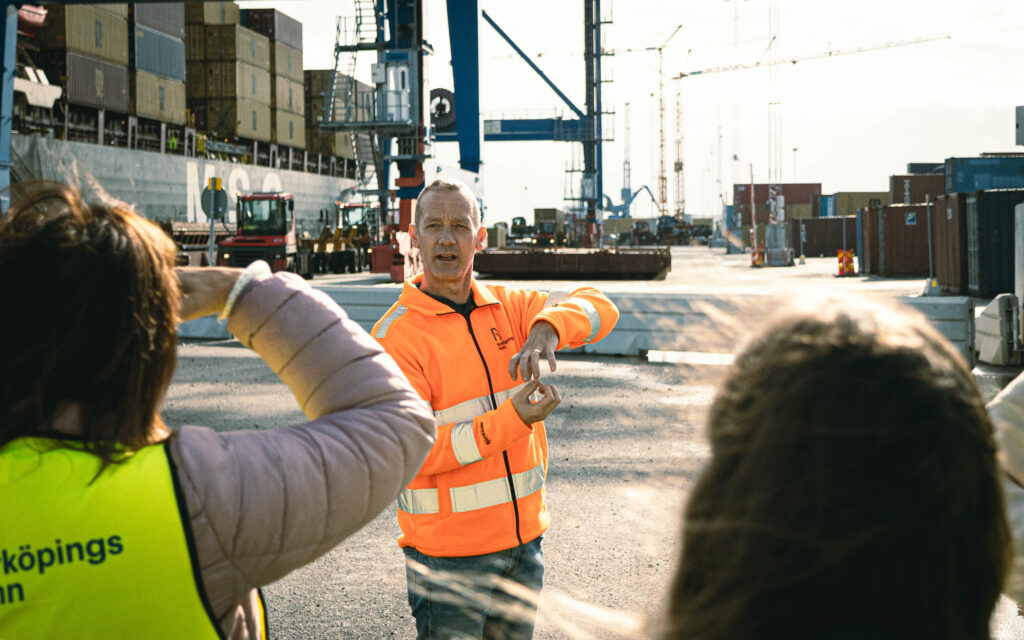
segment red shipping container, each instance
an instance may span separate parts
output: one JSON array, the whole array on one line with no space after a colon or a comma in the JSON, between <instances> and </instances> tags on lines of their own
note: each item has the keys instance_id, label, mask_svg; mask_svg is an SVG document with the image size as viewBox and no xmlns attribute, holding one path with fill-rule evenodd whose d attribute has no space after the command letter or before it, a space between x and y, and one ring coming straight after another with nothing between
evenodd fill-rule
<instances>
[{"instance_id":1,"label":"red shipping container","mask_svg":"<svg viewBox=\"0 0 1024 640\"><path fill-rule=\"evenodd\" d=\"M967 292L967 256L965 198L963 194L954 194L939 195L932 209L932 243L936 278L941 289L947 292L960 295Z\"/></svg>"},{"instance_id":2,"label":"red shipping container","mask_svg":"<svg viewBox=\"0 0 1024 640\"><path fill-rule=\"evenodd\" d=\"M945 194L945 174L917 174L915 175L894 175L890 177L889 200L890 204L916 204L925 203L928 195L933 203L940 194Z\"/></svg>"},{"instance_id":3,"label":"red shipping container","mask_svg":"<svg viewBox=\"0 0 1024 640\"><path fill-rule=\"evenodd\" d=\"M879 215L878 254L879 258L878 273L884 277L912 277L927 276L929 272L929 254L926 205L889 205L881 208Z\"/></svg>"},{"instance_id":4,"label":"red shipping container","mask_svg":"<svg viewBox=\"0 0 1024 640\"><path fill-rule=\"evenodd\" d=\"M861 261L861 272L868 274L878 274L878 233L879 227L878 222L879 212L879 208L873 207L864 208L864 216L862 222L863 246L863 255L859 257Z\"/></svg>"},{"instance_id":5,"label":"red shipping container","mask_svg":"<svg viewBox=\"0 0 1024 640\"><path fill-rule=\"evenodd\" d=\"M789 184L781 184L781 194L785 199L785 205L813 205L816 196L821 196L821 183L791 183ZM740 212L742 217L742 226L751 226L750 183L734 185L734 210ZM766 204L768 199L768 184L754 184L754 205L757 224L769 224L769 217Z\"/></svg>"}]
</instances>

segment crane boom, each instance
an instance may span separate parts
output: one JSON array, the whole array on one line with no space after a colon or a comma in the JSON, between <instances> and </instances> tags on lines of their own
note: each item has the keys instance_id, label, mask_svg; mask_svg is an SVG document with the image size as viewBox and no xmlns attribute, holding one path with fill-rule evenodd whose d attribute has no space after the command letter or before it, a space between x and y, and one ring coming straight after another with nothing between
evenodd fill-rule
<instances>
[{"instance_id":1,"label":"crane boom","mask_svg":"<svg viewBox=\"0 0 1024 640\"><path fill-rule=\"evenodd\" d=\"M720 66L699 70L684 72L672 77L673 81L698 75L705 75L714 73L765 67L775 64L789 63L794 64L803 61L827 58L866 52L896 47L912 45L941 40L950 39L950 35L942 35L887 42L847 49L831 50L807 55L781 59L774 61L770 59L766 62L762 59L755 63Z\"/></svg>"}]
</instances>

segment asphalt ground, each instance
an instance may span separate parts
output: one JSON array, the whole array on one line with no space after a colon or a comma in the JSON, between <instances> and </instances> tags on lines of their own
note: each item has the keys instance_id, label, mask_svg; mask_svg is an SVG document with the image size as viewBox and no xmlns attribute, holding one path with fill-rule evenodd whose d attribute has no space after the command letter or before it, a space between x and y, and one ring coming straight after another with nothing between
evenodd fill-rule
<instances>
[{"instance_id":1,"label":"asphalt ground","mask_svg":"<svg viewBox=\"0 0 1024 640\"><path fill-rule=\"evenodd\" d=\"M708 364L652 363L637 357L605 357L570 354L558 358L558 371L548 379L559 387L564 401L546 421L551 453L547 485L552 524L544 539L546 574L535 638L645 638L645 624L658 618L678 554L683 503L709 454L703 433L707 408L725 368L714 358L690 358ZM403 556L395 541L398 534L394 504L369 525L323 557L266 588L271 637L279 639L332 638L410 638L416 635L407 602ZM179 365L162 414L169 425L200 424L222 430L276 428L305 421L293 398L259 358L233 341L181 343ZM833 278L830 272L836 260L815 259L795 268L749 269L743 256L723 256L720 251L694 247L675 250L673 272L664 281L649 283L610 281L600 287L659 288L684 292L815 293L838 294L848 291L884 296L914 295L924 289L924 280L890 281L866 278ZM1017 617L1015 605L1004 597L993 620L993 638L1024 638L1024 618ZM735 342L754 322L741 318L721 324ZM324 284L367 283L380 276L356 275L315 280ZM539 288L564 288L565 281L528 283ZM1002 382L982 388L987 397L995 393Z\"/></svg>"}]
</instances>

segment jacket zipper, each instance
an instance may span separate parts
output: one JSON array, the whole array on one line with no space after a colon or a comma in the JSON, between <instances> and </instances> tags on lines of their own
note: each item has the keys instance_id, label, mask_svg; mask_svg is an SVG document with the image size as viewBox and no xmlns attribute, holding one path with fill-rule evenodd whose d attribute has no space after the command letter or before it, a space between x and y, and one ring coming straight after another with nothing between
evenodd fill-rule
<instances>
[{"instance_id":1,"label":"jacket zipper","mask_svg":"<svg viewBox=\"0 0 1024 640\"><path fill-rule=\"evenodd\" d=\"M516 535L519 545L523 544L520 532L520 519L515 488L507 451L503 451L502 453L506 471L506 477L510 492L512 505L514 510L515 526ZM464 317L467 323L468 329L484 368L489 388L492 409L497 409L497 404L493 389L493 385L490 376L486 361L480 348L471 324L469 314L465 314Z\"/></svg>"}]
</instances>

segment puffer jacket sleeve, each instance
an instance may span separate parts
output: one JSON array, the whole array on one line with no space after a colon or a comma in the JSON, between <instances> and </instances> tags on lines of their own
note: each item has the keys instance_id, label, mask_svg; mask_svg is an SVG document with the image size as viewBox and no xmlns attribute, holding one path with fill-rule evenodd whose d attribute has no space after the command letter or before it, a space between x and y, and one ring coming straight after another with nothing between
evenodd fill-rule
<instances>
[{"instance_id":1,"label":"puffer jacket sleeve","mask_svg":"<svg viewBox=\"0 0 1024 640\"><path fill-rule=\"evenodd\" d=\"M1013 536L1014 558L1003 591L1018 603L1024 603L1024 487L1024 421L1024 375L1020 375L1000 392L987 406L989 415L993 423L998 444L1000 462L1007 476L1004 486L1006 497L1008 518Z\"/></svg>"},{"instance_id":2,"label":"puffer jacket sleeve","mask_svg":"<svg viewBox=\"0 0 1024 640\"><path fill-rule=\"evenodd\" d=\"M271 431L216 432L202 427L183 426L171 439L170 448L189 513L203 581L214 612L218 617L242 600L252 588L262 586L319 557L378 515L415 476L436 435L431 408L417 395L391 357L322 292L312 290L302 279L289 273L262 277L247 286L231 313L228 329L245 345L260 355L292 392L310 422Z\"/></svg>"}]
</instances>

